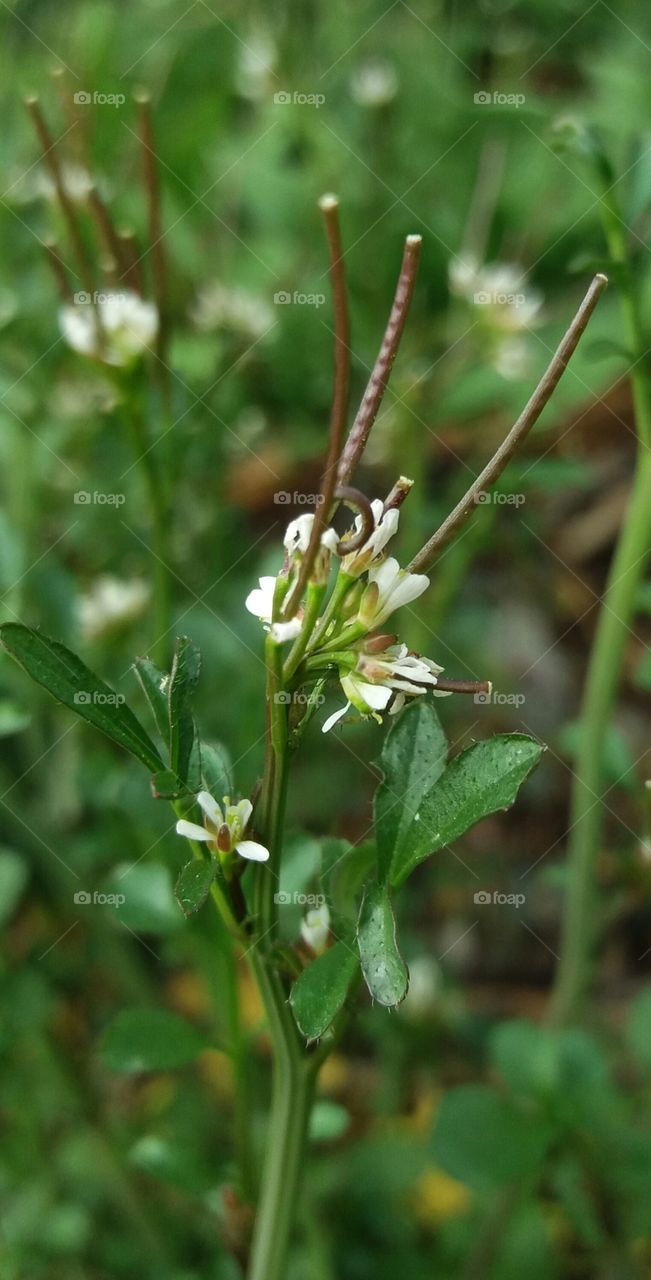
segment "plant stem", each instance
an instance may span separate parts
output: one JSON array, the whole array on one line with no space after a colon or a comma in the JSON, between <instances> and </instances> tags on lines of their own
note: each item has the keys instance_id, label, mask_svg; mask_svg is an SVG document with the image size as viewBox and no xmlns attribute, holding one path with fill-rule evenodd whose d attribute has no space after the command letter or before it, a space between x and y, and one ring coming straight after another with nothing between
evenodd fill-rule
<instances>
[{"instance_id":1,"label":"plant stem","mask_svg":"<svg viewBox=\"0 0 651 1280\"><path fill-rule=\"evenodd\" d=\"M636 285L628 259L628 251L623 229L611 199L602 206L604 227L611 257L619 264L623 316L627 340L634 359L631 376L638 441L638 459L632 491L612 561L589 662L583 700L579 749L574 775L570 814L571 823L568 856L569 882L559 961L550 1015L554 1024L564 1024L575 1015L587 985L594 939L595 893L593 874L603 828L604 808L602 800L604 743L620 681L627 636L634 613L636 596L651 544L651 394L644 361L646 346L639 313Z\"/></svg>"},{"instance_id":2,"label":"plant stem","mask_svg":"<svg viewBox=\"0 0 651 1280\"><path fill-rule=\"evenodd\" d=\"M263 1001L270 1031L273 1059L272 1101L260 1195L247 1280L284 1280L287 1254L301 1170L315 1073L310 1070L287 1000L287 994L280 976L273 966L272 948L277 930L277 911L273 896L274 882L280 870L289 761L286 706L275 697L283 688L281 649L269 638L266 646L268 731L262 806L264 829L270 853L269 864L259 866L255 892L257 939L249 954L252 971Z\"/></svg>"},{"instance_id":3,"label":"plant stem","mask_svg":"<svg viewBox=\"0 0 651 1280\"><path fill-rule=\"evenodd\" d=\"M147 488L150 511L152 536L154 597L154 638L151 645L151 658L166 671L169 664L170 648L170 633L172 629L171 604L170 559L168 545L169 518L164 488L159 468L154 460L140 405L127 397L128 408L126 414L138 465L142 471Z\"/></svg>"}]
</instances>

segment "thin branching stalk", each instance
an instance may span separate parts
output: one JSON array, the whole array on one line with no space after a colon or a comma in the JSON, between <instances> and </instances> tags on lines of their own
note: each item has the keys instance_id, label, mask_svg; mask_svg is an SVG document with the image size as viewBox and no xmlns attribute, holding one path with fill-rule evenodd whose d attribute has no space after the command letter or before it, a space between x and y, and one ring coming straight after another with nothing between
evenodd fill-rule
<instances>
[{"instance_id":1,"label":"thin branching stalk","mask_svg":"<svg viewBox=\"0 0 651 1280\"><path fill-rule=\"evenodd\" d=\"M542 413L560 380L607 283L607 278L599 273L594 278L575 316L560 343L538 385L513 427L486 466L444 522L407 566L409 572L426 572L442 549L447 545L477 507L478 497L493 486Z\"/></svg>"},{"instance_id":2,"label":"thin branching stalk","mask_svg":"<svg viewBox=\"0 0 651 1280\"><path fill-rule=\"evenodd\" d=\"M55 241L51 239L43 240L43 247L61 300L66 303L70 301L71 291L64 264L57 251L57 245Z\"/></svg>"},{"instance_id":3,"label":"thin branching stalk","mask_svg":"<svg viewBox=\"0 0 651 1280\"><path fill-rule=\"evenodd\" d=\"M158 310L159 318L157 349L162 376L167 376L167 338L168 334L167 297L167 272L162 224L160 185L157 170L150 96L145 91L137 95L139 135L141 146L144 182L147 200L148 226L148 244L152 259L154 296Z\"/></svg>"},{"instance_id":4,"label":"thin branching stalk","mask_svg":"<svg viewBox=\"0 0 651 1280\"><path fill-rule=\"evenodd\" d=\"M391 311L381 346L359 409L345 445L339 465L338 480L343 485L349 482L362 455L384 396L409 310L418 268L422 243L421 235L410 235L406 238L401 267Z\"/></svg>"},{"instance_id":5,"label":"thin branching stalk","mask_svg":"<svg viewBox=\"0 0 651 1280\"><path fill-rule=\"evenodd\" d=\"M319 205L324 217L330 256L330 273L333 296L335 334L334 379L328 453L325 465L308 547L305 553L294 585L285 602L284 617L289 619L295 614L311 572L320 544L321 535L331 510L337 479L337 471L346 423L350 373L350 332L346 280L338 212L339 204L336 196L329 194L321 198Z\"/></svg>"},{"instance_id":6,"label":"thin branching stalk","mask_svg":"<svg viewBox=\"0 0 651 1280\"><path fill-rule=\"evenodd\" d=\"M43 159L50 173L68 230L75 254L80 280L84 288L92 295L94 288L94 281L92 264L84 242L73 206L66 189L56 149L56 144L50 133L36 95L26 98L26 105L32 121L43 152Z\"/></svg>"}]
</instances>

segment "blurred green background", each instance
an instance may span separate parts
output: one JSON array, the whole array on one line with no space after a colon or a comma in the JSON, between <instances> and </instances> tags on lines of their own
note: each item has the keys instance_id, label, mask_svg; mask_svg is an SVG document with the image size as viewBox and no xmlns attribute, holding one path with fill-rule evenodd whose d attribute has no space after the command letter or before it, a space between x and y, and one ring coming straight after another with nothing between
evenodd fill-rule
<instances>
[{"instance_id":1,"label":"blurred green background","mask_svg":"<svg viewBox=\"0 0 651 1280\"><path fill-rule=\"evenodd\" d=\"M597 190L581 161L558 149L559 121L572 116L603 130L638 272L648 298L651 218L651 13L642 2L486 0L480 3L279 0L277 5L162 1L37 3L3 4L3 160L0 251L0 586L3 620L23 620L64 641L139 707L130 661L152 643L150 587L154 566L145 490L113 383L64 344L43 240L54 233L68 267L71 253L22 99L37 92L65 167L71 198L82 197L90 170L117 223L135 229L148 290L152 284L134 92L151 91L170 290L169 404L142 378L152 448L172 475L167 513L176 627L199 642L205 659L197 710L202 733L226 743L244 796L260 772L263 717L259 627L242 603L261 573L277 571L283 527L317 485L330 404L332 341L326 247L315 201L328 189L339 193L351 299L354 397L361 395L384 328L406 233L425 239L410 322L359 481L371 497L386 493L400 471L419 481L404 510L398 553L404 564L462 493L520 411L603 255ZM578 701L606 570L631 479L635 439L615 286L610 289L550 408L500 483L501 501L486 503L438 563L430 591L402 621L403 637L458 677L491 678L499 695L488 707L450 698L438 707L454 749L497 730L526 729L548 743L546 758L511 814L490 820L421 869L398 904L412 990L397 1015L363 1008L357 1029L326 1067L314 1122L313 1157L289 1280L422 1280L580 1277L619 1280L651 1274L651 1105L646 1070L651 1061L651 874L648 796L649 584L642 596L608 748L607 838L600 857L602 947L591 1026L557 1035L537 1030L554 970L564 883L564 849ZM2 1273L6 1280L230 1280L239 1273L222 1241L232 1169L232 1082L224 1041L220 972L209 921L184 922L172 895L184 849L138 768L39 693L5 660L0 667L0 914L3 918L0 1196ZM310 876L316 838L328 833L359 840L367 833L381 731L361 724L324 739L314 724L289 798L296 876ZM201 1027L214 1045L191 1068L142 1076L112 1073L97 1051L98 1038L119 1010L148 1005L173 1009ZM246 973L241 974L258 1140L263 1143L268 1046ZM467 262L516 264L516 304L476 301L459 268ZM74 902L78 892L124 892L124 907ZM520 907L474 902L478 891L525 895ZM452 1091L494 1085L500 1105L484 1114L486 1096ZM74 501L79 493L122 495L119 503Z\"/></svg>"}]
</instances>

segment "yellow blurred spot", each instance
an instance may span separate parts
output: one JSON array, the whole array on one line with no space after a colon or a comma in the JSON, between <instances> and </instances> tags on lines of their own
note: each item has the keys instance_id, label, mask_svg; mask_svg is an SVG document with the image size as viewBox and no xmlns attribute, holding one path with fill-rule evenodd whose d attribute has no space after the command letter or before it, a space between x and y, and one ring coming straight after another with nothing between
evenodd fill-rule
<instances>
[{"instance_id":1,"label":"yellow blurred spot","mask_svg":"<svg viewBox=\"0 0 651 1280\"><path fill-rule=\"evenodd\" d=\"M333 1053L325 1062L320 1074L320 1087L325 1094L339 1093L345 1090L351 1080L352 1074L351 1063L341 1054Z\"/></svg>"},{"instance_id":2,"label":"yellow blurred spot","mask_svg":"<svg viewBox=\"0 0 651 1280\"><path fill-rule=\"evenodd\" d=\"M451 1218L461 1216L467 1212L470 1206L471 1194L467 1187L437 1167L431 1166L425 1170L414 1186L411 1198L414 1215L423 1226L435 1226Z\"/></svg>"},{"instance_id":3,"label":"yellow blurred spot","mask_svg":"<svg viewBox=\"0 0 651 1280\"><path fill-rule=\"evenodd\" d=\"M206 1049L200 1054L197 1064L200 1077L215 1096L222 1102L231 1101L233 1094L233 1085L231 1061L226 1054L216 1049Z\"/></svg>"},{"instance_id":4,"label":"yellow blurred spot","mask_svg":"<svg viewBox=\"0 0 651 1280\"><path fill-rule=\"evenodd\" d=\"M177 1091L177 1083L173 1075L158 1075L142 1084L139 1094L141 1105L149 1114L158 1115L166 1111L173 1101Z\"/></svg>"},{"instance_id":5,"label":"yellow blurred spot","mask_svg":"<svg viewBox=\"0 0 651 1280\"><path fill-rule=\"evenodd\" d=\"M178 1013L191 1019L200 1018L210 1013L211 1006L209 993L205 985L193 974L188 971L176 974L168 981L168 988L170 1000L173 1006Z\"/></svg>"}]
</instances>

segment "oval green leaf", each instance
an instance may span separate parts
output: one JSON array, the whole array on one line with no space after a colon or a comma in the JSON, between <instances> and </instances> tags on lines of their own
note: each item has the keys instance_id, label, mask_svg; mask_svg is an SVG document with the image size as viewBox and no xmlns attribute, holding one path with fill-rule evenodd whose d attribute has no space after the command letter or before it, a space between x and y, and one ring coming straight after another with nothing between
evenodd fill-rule
<instances>
[{"instance_id":1,"label":"oval green leaf","mask_svg":"<svg viewBox=\"0 0 651 1280\"><path fill-rule=\"evenodd\" d=\"M290 1003L298 1028L307 1040L316 1040L324 1034L343 1005L358 967L358 958L353 949L341 940L306 967L292 987L290 998Z\"/></svg>"},{"instance_id":2,"label":"oval green leaf","mask_svg":"<svg viewBox=\"0 0 651 1280\"><path fill-rule=\"evenodd\" d=\"M183 913L187 917L196 912L207 899L215 874L215 865L211 859L202 860L194 859L185 865L178 878L175 890L175 896Z\"/></svg>"},{"instance_id":3,"label":"oval green leaf","mask_svg":"<svg viewBox=\"0 0 651 1280\"><path fill-rule=\"evenodd\" d=\"M521 786L540 759L543 749L541 744L525 735L508 733L474 744L451 762L436 784L424 797L391 865L391 883L396 886L402 883L416 866L432 853L457 839L471 827L488 815L507 808L513 803Z\"/></svg>"},{"instance_id":4,"label":"oval green leaf","mask_svg":"<svg viewBox=\"0 0 651 1280\"><path fill-rule=\"evenodd\" d=\"M374 816L380 880L387 879L392 863L400 863L403 846L423 798L445 770L448 750L447 740L433 706L421 698L401 713L387 734L379 763L384 776L376 792L374 803Z\"/></svg>"},{"instance_id":5,"label":"oval green leaf","mask_svg":"<svg viewBox=\"0 0 651 1280\"><path fill-rule=\"evenodd\" d=\"M400 1003L407 994L409 978L408 970L397 946L396 923L386 885L373 884L367 888L360 912L357 931L357 939L363 976L372 998L382 1006L391 1008Z\"/></svg>"},{"instance_id":6,"label":"oval green leaf","mask_svg":"<svg viewBox=\"0 0 651 1280\"><path fill-rule=\"evenodd\" d=\"M104 1066L111 1071L128 1074L178 1068L194 1060L209 1043L199 1030L173 1013L164 1009L123 1010L105 1030L100 1042L99 1053Z\"/></svg>"}]
</instances>

